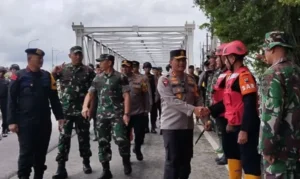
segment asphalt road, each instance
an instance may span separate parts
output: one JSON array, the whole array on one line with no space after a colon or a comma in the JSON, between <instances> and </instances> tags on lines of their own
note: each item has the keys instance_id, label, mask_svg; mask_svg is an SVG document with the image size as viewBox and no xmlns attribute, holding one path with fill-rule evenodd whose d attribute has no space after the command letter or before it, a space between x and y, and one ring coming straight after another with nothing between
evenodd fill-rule
<instances>
[{"instance_id":1,"label":"asphalt road","mask_svg":"<svg viewBox=\"0 0 300 179\"><path fill-rule=\"evenodd\" d=\"M163 177L164 159L164 152L162 136L155 134L147 134L146 136L145 143L142 150L144 154L144 161L138 162L133 153L131 158L133 170L131 176L125 176L123 172L123 166L118 151L117 147L112 141L113 158L111 162L111 169L115 179L160 179ZM194 157L192 161L192 173L189 179L223 179L228 177L226 168L223 166L217 166L214 161L216 155L208 140L203 136L194 148ZM97 156L98 151L98 147L96 142L91 141L93 155L91 158L91 165L93 169L93 173L89 175L84 174L82 171L82 160L79 156L77 135L72 138L71 145L71 149L67 166L70 179L96 179L100 175L102 168ZM5 150L2 146L1 149L5 154L1 157L7 159L0 162L0 167L5 167L5 169L0 171L1 175L10 173L16 169L16 164L18 152L17 140L14 135L10 135L8 140L3 142L1 145L6 142ZM57 165L55 161L55 158L57 154L57 148L47 154L47 160L46 164L48 168L44 176L45 179L51 179L56 170ZM51 139L51 145L55 145L57 143L58 133L54 132ZM196 128L195 126L194 139L195 141L200 132L197 126ZM0 177L2 179L6 179L9 177ZM18 179L15 175L12 179ZM55 130L55 125L53 125L53 126Z\"/></svg>"}]
</instances>

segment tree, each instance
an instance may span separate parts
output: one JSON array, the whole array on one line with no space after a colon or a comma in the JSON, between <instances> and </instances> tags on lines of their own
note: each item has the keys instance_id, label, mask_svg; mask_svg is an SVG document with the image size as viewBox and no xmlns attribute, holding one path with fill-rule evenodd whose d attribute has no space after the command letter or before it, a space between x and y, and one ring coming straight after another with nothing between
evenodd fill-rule
<instances>
[{"instance_id":1,"label":"tree","mask_svg":"<svg viewBox=\"0 0 300 179\"><path fill-rule=\"evenodd\" d=\"M252 54L260 51L259 47L263 42L265 33L274 30L279 30L287 32L290 36L290 42L298 49L293 52L295 59L299 59L300 53L299 49L300 39L300 0L195 0L194 2L205 14L210 20L209 24L205 23L202 27L204 27L211 31L212 28L215 36L216 34L222 42L226 42L238 39L243 41L245 43ZM266 66L260 61L255 61L253 64L257 73L263 72ZM299 60L295 61L299 63Z\"/></svg>"}]
</instances>

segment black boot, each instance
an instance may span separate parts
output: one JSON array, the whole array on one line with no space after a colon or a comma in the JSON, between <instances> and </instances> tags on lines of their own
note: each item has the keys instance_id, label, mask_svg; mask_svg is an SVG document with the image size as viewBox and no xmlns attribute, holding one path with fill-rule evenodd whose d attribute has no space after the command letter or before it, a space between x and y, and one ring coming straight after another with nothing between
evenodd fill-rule
<instances>
[{"instance_id":1,"label":"black boot","mask_svg":"<svg viewBox=\"0 0 300 179\"><path fill-rule=\"evenodd\" d=\"M45 164L42 168L38 167L34 167L34 178L32 179L43 179L44 171L47 170L47 166Z\"/></svg>"},{"instance_id":2,"label":"black boot","mask_svg":"<svg viewBox=\"0 0 300 179\"><path fill-rule=\"evenodd\" d=\"M224 154L220 159L221 160L217 161L217 164L220 165L226 165L227 163L227 159Z\"/></svg>"},{"instance_id":3,"label":"black boot","mask_svg":"<svg viewBox=\"0 0 300 179\"><path fill-rule=\"evenodd\" d=\"M136 155L136 157L138 161L142 161L143 159L143 155L141 151L141 147L139 147L135 146L134 148L134 152Z\"/></svg>"},{"instance_id":4,"label":"black boot","mask_svg":"<svg viewBox=\"0 0 300 179\"><path fill-rule=\"evenodd\" d=\"M65 167L65 163L63 162L58 164L58 168L56 173L57 174L53 175L52 179L66 179L68 178L68 174Z\"/></svg>"},{"instance_id":5,"label":"black boot","mask_svg":"<svg viewBox=\"0 0 300 179\"><path fill-rule=\"evenodd\" d=\"M123 157L123 162L124 170L124 174L127 175L131 174L132 170L131 166L130 157Z\"/></svg>"},{"instance_id":6,"label":"black boot","mask_svg":"<svg viewBox=\"0 0 300 179\"><path fill-rule=\"evenodd\" d=\"M101 175L98 179L109 179L113 178L113 176L110 170L110 167L109 162L104 162L102 163L103 171Z\"/></svg>"},{"instance_id":7,"label":"black boot","mask_svg":"<svg viewBox=\"0 0 300 179\"><path fill-rule=\"evenodd\" d=\"M151 130L151 134L152 133L156 134L157 133L155 129L153 127Z\"/></svg>"},{"instance_id":8,"label":"black boot","mask_svg":"<svg viewBox=\"0 0 300 179\"><path fill-rule=\"evenodd\" d=\"M22 176L20 177L18 178L20 179L31 179L28 177Z\"/></svg>"},{"instance_id":9,"label":"black boot","mask_svg":"<svg viewBox=\"0 0 300 179\"><path fill-rule=\"evenodd\" d=\"M85 158L83 161L83 170L85 174L89 174L92 173L92 169L90 165L90 161L89 158Z\"/></svg>"}]
</instances>

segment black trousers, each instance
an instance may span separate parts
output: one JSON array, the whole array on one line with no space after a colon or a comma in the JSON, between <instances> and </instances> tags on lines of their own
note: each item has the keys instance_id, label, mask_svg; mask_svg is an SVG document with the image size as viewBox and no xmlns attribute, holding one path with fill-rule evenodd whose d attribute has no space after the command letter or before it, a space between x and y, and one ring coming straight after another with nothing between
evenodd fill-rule
<instances>
[{"instance_id":1,"label":"black trousers","mask_svg":"<svg viewBox=\"0 0 300 179\"><path fill-rule=\"evenodd\" d=\"M7 98L0 98L0 108L2 116L2 131L4 132L8 130L7 117Z\"/></svg>"},{"instance_id":2,"label":"black trousers","mask_svg":"<svg viewBox=\"0 0 300 179\"><path fill-rule=\"evenodd\" d=\"M128 138L130 138L130 134L132 127L134 130L135 138L134 140L135 144L135 148L136 152L139 152L144 141L145 135L145 130L146 116L144 114L140 114L138 115L134 115L130 117L130 121L128 127Z\"/></svg>"},{"instance_id":3,"label":"black trousers","mask_svg":"<svg viewBox=\"0 0 300 179\"><path fill-rule=\"evenodd\" d=\"M26 177L30 176L31 168L34 167L35 173L43 173L46 168L45 167L46 156L48 148L52 130L52 124L50 118L38 119L34 119L36 120L24 118L20 120L19 127L18 137L19 143L19 148L18 171L18 176L20 177L24 176Z\"/></svg>"},{"instance_id":4,"label":"black trousers","mask_svg":"<svg viewBox=\"0 0 300 179\"><path fill-rule=\"evenodd\" d=\"M157 105L155 102L152 106L152 108L150 112L151 126L152 129L156 129L156 124L158 113ZM147 126L149 125L148 122L146 128L150 128Z\"/></svg>"},{"instance_id":5,"label":"black trousers","mask_svg":"<svg viewBox=\"0 0 300 179\"><path fill-rule=\"evenodd\" d=\"M228 159L232 159L241 160L242 166L243 169L245 174L254 175L258 176L261 175L261 155L258 154L258 150L257 149L259 137L259 133L258 131L254 132L249 132L248 135L248 142L242 145L241 145L237 143L240 130L236 130L238 131L227 133L226 131L224 134L224 142L223 147L224 153L227 158Z\"/></svg>"},{"instance_id":6,"label":"black trousers","mask_svg":"<svg viewBox=\"0 0 300 179\"><path fill-rule=\"evenodd\" d=\"M166 151L165 160L164 179L188 179L191 172L191 165L190 163L193 156L193 129L189 129L187 130L162 130L163 137L165 150Z\"/></svg>"}]
</instances>

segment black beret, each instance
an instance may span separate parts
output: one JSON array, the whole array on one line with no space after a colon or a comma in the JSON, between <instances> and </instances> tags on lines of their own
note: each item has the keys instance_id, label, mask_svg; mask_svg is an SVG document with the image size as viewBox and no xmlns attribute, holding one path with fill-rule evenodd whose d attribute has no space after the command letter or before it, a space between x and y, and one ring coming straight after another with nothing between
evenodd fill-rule
<instances>
[{"instance_id":1,"label":"black beret","mask_svg":"<svg viewBox=\"0 0 300 179\"><path fill-rule=\"evenodd\" d=\"M157 70L162 71L163 70L162 67L157 67Z\"/></svg>"},{"instance_id":2,"label":"black beret","mask_svg":"<svg viewBox=\"0 0 300 179\"><path fill-rule=\"evenodd\" d=\"M114 62L115 58L113 55L107 54L102 54L101 53L100 58L96 59L97 62L101 62L105 60L108 60Z\"/></svg>"},{"instance_id":3,"label":"black beret","mask_svg":"<svg viewBox=\"0 0 300 179\"><path fill-rule=\"evenodd\" d=\"M132 62L128 60L123 60L121 64L123 66L124 65L130 67L132 67Z\"/></svg>"},{"instance_id":4,"label":"black beret","mask_svg":"<svg viewBox=\"0 0 300 179\"><path fill-rule=\"evenodd\" d=\"M170 51L170 56L171 60L172 58L179 59L185 58L186 60L186 50L180 49L178 50L176 50Z\"/></svg>"},{"instance_id":5,"label":"black beret","mask_svg":"<svg viewBox=\"0 0 300 179\"><path fill-rule=\"evenodd\" d=\"M143 64L143 68L152 68L152 66L150 62L146 62Z\"/></svg>"},{"instance_id":6,"label":"black beret","mask_svg":"<svg viewBox=\"0 0 300 179\"><path fill-rule=\"evenodd\" d=\"M132 65L135 66L139 66L141 64L137 61L132 61Z\"/></svg>"},{"instance_id":7,"label":"black beret","mask_svg":"<svg viewBox=\"0 0 300 179\"><path fill-rule=\"evenodd\" d=\"M189 65L188 69L189 67L189 69L194 68L194 65Z\"/></svg>"},{"instance_id":8,"label":"black beret","mask_svg":"<svg viewBox=\"0 0 300 179\"><path fill-rule=\"evenodd\" d=\"M31 48L27 49L24 51L28 54L37 55L42 57L46 55L45 54L43 50L36 48Z\"/></svg>"},{"instance_id":9,"label":"black beret","mask_svg":"<svg viewBox=\"0 0 300 179\"><path fill-rule=\"evenodd\" d=\"M81 46L74 46L70 48L70 53L76 53L81 52L82 54L82 50L83 51Z\"/></svg>"},{"instance_id":10,"label":"black beret","mask_svg":"<svg viewBox=\"0 0 300 179\"><path fill-rule=\"evenodd\" d=\"M158 68L156 67L152 67L153 70L158 70Z\"/></svg>"}]
</instances>

